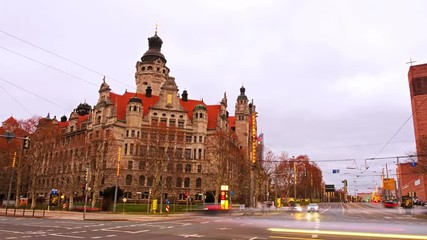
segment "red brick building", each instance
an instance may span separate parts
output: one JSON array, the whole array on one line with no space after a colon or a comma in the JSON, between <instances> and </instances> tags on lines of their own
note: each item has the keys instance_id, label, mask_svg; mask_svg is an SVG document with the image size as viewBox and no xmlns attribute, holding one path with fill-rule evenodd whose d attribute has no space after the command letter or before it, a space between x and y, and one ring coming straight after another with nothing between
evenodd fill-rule
<instances>
[{"instance_id":1,"label":"red brick building","mask_svg":"<svg viewBox=\"0 0 427 240\"><path fill-rule=\"evenodd\" d=\"M417 199L421 201L426 201L427 199L426 193L427 185L427 175L414 172L416 169L416 165L415 167L410 163L403 163L398 165L397 172L398 178L401 179L401 186L397 186L402 189L402 196L411 195L410 193L415 193Z\"/></svg>"},{"instance_id":2,"label":"red brick building","mask_svg":"<svg viewBox=\"0 0 427 240\"><path fill-rule=\"evenodd\" d=\"M402 195L406 195L411 192L414 192L419 200L427 201L427 185L426 181L427 157L423 156L427 154L427 64L417 65L411 66L408 73L408 77L410 89L410 93L414 126L417 154L416 166L414 166L410 163L406 163L398 165L398 176L401 181L399 184L402 190Z\"/></svg>"}]
</instances>

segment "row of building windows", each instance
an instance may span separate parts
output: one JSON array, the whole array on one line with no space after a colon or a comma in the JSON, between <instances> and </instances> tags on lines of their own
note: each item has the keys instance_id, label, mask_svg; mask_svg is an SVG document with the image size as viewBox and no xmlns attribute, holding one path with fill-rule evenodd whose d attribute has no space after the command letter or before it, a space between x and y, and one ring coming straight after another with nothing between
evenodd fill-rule
<instances>
[{"instance_id":1,"label":"row of building windows","mask_svg":"<svg viewBox=\"0 0 427 240\"><path fill-rule=\"evenodd\" d=\"M152 66L148 66L148 67L143 66L142 68L141 66L141 71L152 71L153 69L153 67ZM160 72L161 68L159 67L156 68L157 72ZM162 73L166 73L166 69L162 69Z\"/></svg>"},{"instance_id":2,"label":"row of building windows","mask_svg":"<svg viewBox=\"0 0 427 240\"><path fill-rule=\"evenodd\" d=\"M187 177L183 178L181 177L177 177L174 182L172 176L168 176L165 180L165 184L164 182L166 188L170 188L174 187L179 188L185 187L183 188L190 188L191 180L191 178ZM154 186L154 177L152 176L146 178L145 176L141 175L138 179L138 186L145 186L150 187ZM132 175L127 175L125 180L127 186L131 186L133 184L134 178ZM200 177L195 179L195 188L198 189L202 188L202 180ZM162 179L161 181L160 179L159 186L161 186Z\"/></svg>"},{"instance_id":3,"label":"row of building windows","mask_svg":"<svg viewBox=\"0 0 427 240\"><path fill-rule=\"evenodd\" d=\"M165 140L181 142L183 139L183 135L177 134L163 134L154 132L150 134L149 138L153 140L157 140L156 137L160 140L167 141ZM188 143L204 143L205 141L205 137L200 135L201 136L196 136L186 135L185 138L185 142ZM145 139L149 137L147 133L141 135L139 130L126 130L126 137L137 138L141 137Z\"/></svg>"},{"instance_id":4,"label":"row of building windows","mask_svg":"<svg viewBox=\"0 0 427 240\"><path fill-rule=\"evenodd\" d=\"M185 170L183 164L179 163L175 165L174 163L168 163L166 167L166 170L169 172L178 172L178 173L182 172L191 173L192 171L192 165L190 164L185 164ZM139 170L144 170L148 169L150 170L154 170L153 168L156 166L152 165L147 168L146 163L145 161L139 161L138 166ZM134 161L128 161L128 170L134 170ZM202 165L198 164L196 169L197 173L201 173L202 171Z\"/></svg>"},{"instance_id":5,"label":"row of building windows","mask_svg":"<svg viewBox=\"0 0 427 240\"><path fill-rule=\"evenodd\" d=\"M190 148L186 148L185 151L181 148L169 149L162 147L146 148L148 147L143 145L127 144L127 142L124 146L124 155L130 155L148 157L153 156L155 157L160 155L158 154L164 153L167 158L186 159L204 159L204 149L200 148L196 148L192 149Z\"/></svg>"}]
</instances>

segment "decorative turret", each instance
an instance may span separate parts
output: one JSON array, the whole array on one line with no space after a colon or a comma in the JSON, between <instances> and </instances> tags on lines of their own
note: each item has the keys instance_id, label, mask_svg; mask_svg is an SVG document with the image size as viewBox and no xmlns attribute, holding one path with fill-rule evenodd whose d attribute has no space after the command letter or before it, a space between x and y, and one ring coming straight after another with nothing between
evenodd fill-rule
<instances>
[{"instance_id":1,"label":"decorative turret","mask_svg":"<svg viewBox=\"0 0 427 240\"><path fill-rule=\"evenodd\" d=\"M236 134L238 137L240 146L244 149L248 150L249 137L248 139L249 133L249 117L250 113L247 96L245 94L245 88L242 86L240 89L240 94L237 98L237 99L235 107L235 130Z\"/></svg>"},{"instance_id":2,"label":"decorative turret","mask_svg":"<svg viewBox=\"0 0 427 240\"><path fill-rule=\"evenodd\" d=\"M78 115L83 116L89 114L91 110L92 109L90 105L85 102L80 104L79 104L77 108L76 107L76 112Z\"/></svg>"},{"instance_id":3,"label":"decorative turret","mask_svg":"<svg viewBox=\"0 0 427 240\"><path fill-rule=\"evenodd\" d=\"M97 105L107 105L111 102L110 101L109 97L111 90L110 86L106 83L105 78L105 76L104 75L103 82L100 87L99 93L99 97Z\"/></svg>"},{"instance_id":4,"label":"decorative turret","mask_svg":"<svg viewBox=\"0 0 427 240\"><path fill-rule=\"evenodd\" d=\"M138 97L136 93L135 92L135 96L129 99L128 104L127 102L126 117L127 127L140 127L143 115L143 104L142 99Z\"/></svg>"}]
</instances>

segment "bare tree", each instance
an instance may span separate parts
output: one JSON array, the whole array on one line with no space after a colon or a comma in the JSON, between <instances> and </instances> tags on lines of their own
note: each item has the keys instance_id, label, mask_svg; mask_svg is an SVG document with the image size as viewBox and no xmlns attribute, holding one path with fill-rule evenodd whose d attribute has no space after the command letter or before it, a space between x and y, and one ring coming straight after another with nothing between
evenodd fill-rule
<instances>
[{"instance_id":1,"label":"bare tree","mask_svg":"<svg viewBox=\"0 0 427 240\"><path fill-rule=\"evenodd\" d=\"M220 187L225 184L230 186L235 189L246 189L242 184L246 182L242 178L243 175L248 176L248 161L245 161L244 155L237 145L237 137L232 133L224 131L216 131L213 135L209 136L206 147L207 153L207 161L209 165L209 170L211 174L208 181L212 182L212 189L215 193L215 202L218 202L218 194L220 191Z\"/></svg>"},{"instance_id":2,"label":"bare tree","mask_svg":"<svg viewBox=\"0 0 427 240\"><path fill-rule=\"evenodd\" d=\"M41 176L45 175L49 175L57 169L51 167L54 160L52 150L55 146L55 144L59 139L59 129L52 119L46 118L44 119L40 119L39 123L37 126L37 130L32 134L31 139L32 145L27 154L26 163L29 168L30 178L30 189L32 201L31 202L31 208L34 208L36 205L36 188L45 188L48 183L45 185L41 180Z\"/></svg>"}]
</instances>

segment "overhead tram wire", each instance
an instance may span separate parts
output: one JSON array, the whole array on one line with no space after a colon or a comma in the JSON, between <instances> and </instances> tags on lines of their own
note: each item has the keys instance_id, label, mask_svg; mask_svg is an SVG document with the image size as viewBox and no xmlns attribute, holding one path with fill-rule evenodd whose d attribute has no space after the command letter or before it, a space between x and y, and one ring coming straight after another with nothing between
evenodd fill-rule
<instances>
[{"instance_id":1,"label":"overhead tram wire","mask_svg":"<svg viewBox=\"0 0 427 240\"><path fill-rule=\"evenodd\" d=\"M395 133L388 141L373 158L375 159L388 145L396 136L407 123L413 116L414 114L415 113L420 109L422 105L426 102L427 98L425 98L417 108L411 114L408 118L403 124Z\"/></svg>"},{"instance_id":2,"label":"overhead tram wire","mask_svg":"<svg viewBox=\"0 0 427 240\"><path fill-rule=\"evenodd\" d=\"M52 69L56 71L64 74L69 76L87 83L96 87L99 87L99 85L82 78L79 77L52 66L48 64L41 62L33 58L29 57L17 52L4 47L0 45L0 48L20 56L27 59L35 62Z\"/></svg>"},{"instance_id":3,"label":"overhead tram wire","mask_svg":"<svg viewBox=\"0 0 427 240\"><path fill-rule=\"evenodd\" d=\"M104 76L111 80L120 84L127 87L134 88L134 86L131 86L127 84L117 80L105 74L99 72L81 64L75 61L69 59L39 46L23 39L9 33L2 30L0 30L0 33L2 33L8 36L25 43L31 46L50 54L64 60L82 68L83 68L93 73L97 74L101 76Z\"/></svg>"},{"instance_id":4,"label":"overhead tram wire","mask_svg":"<svg viewBox=\"0 0 427 240\"><path fill-rule=\"evenodd\" d=\"M7 80L1 77L0 76L0 80L1 80L7 83L16 87L17 88L21 89L21 90L33 95L43 100L60 108L68 112L70 112L70 109L68 109L50 100L40 96L41 95L38 95L15 84L10 81Z\"/></svg>"},{"instance_id":5,"label":"overhead tram wire","mask_svg":"<svg viewBox=\"0 0 427 240\"><path fill-rule=\"evenodd\" d=\"M12 99L22 108L31 116L36 115L32 113L26 108L25 107L21 102L20 102L12 95L4 88L1 85L0 87L5 93L6 91L7 96L8 94L11 99ZM3 79L0 78L2 81Z\"/></svg>"}]
</instances>

